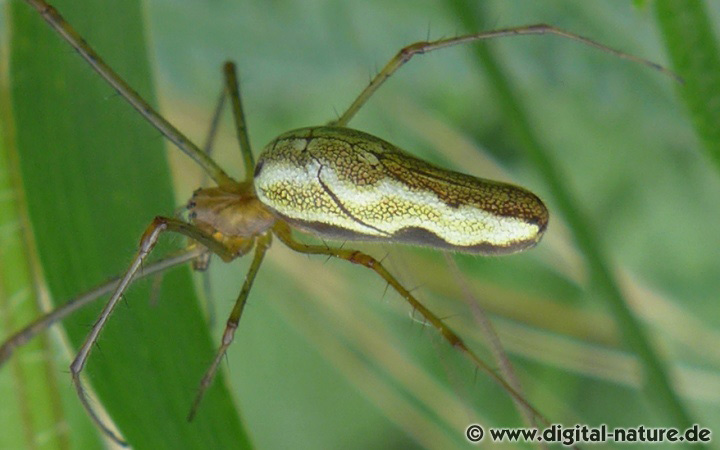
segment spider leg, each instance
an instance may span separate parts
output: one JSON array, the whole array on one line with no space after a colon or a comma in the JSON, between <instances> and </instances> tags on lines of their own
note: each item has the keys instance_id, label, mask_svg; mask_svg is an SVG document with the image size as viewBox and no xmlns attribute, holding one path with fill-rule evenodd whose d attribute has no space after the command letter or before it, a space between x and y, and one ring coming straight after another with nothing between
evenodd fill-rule
<instances>
[{"instance_id":1,"label":"spider leg","mask_svg":"<svg viewBox=\"0 0 720 450\"><path fill-rule=\"evenodd\" d=\"M39 317L29 324L9 337L0 347L0 368L10 358L15 350L28 342L37 335L76 311L109 293L113 292L119 285L122 278L118 277L108 281L48 312ZM137 274L136 279L141 279L164 271L168 269L195 259L203 255L206 249L199 247L185 249L178 253L165 257L146 266Z\"/></svg>"},{"instance_id":2,"label":"spider leg","mask_svg":"<svg viewBox=\"0 0 720 450\"><path fill-rule=\"evenodd\" d=\"M80 375L88 359L90 353L109 317L136 275L142 264L156 244L161 234L168 231L182 234L198 242L227 261L232 260L236 255L229 249L202 230L192 225L177 219L162 217L156 217L144 232L140 242L139 250L125 274L119 282L116 289L98 318L70 366L73 382L81 402L93 420L109 438L121 445L126 445L124 441L111 430L100 418L92 406L84 390Z\"/></svg>"},{"instance_id":3,"label":"spider leg","mask_svg":"<svg viewBox=\"0 0 720 450\"><path fill-rule=\"evenodd\" d=\"M26 0L62 38L68 42L108 84L114 88L128 103L162 134L166 137L200 166L220 185L227 185L236 183L222 168L180 131L164 118L131 87L99 56L53 6L49 5L43 0Z\"/></svg>"},{"instance_id":4,"label":"spider leg","mask_svg":"<svg viewBox=\"0 0 720 450\"><path fill-rule=\"evenodd\" d=\"M224 64L223 69L225 80L225 85L226 91L230 98L235 124L236 132L244 162L245 174L245 182L251 182L254 174L255 162L251 149L245 117L242 104L235 63L229 61Z\"/></svg>"},{"instance_id":5,"label":"spider leg","mask_svg":"<svg viewBox=\"0 0 720 450\"><path fill-rule=\"evenodd\" d=\"M414 43L403 48L396 54L370 82L366 88L362 91L347 110L336 120L329 124L337 126L346 126L359 110L390 76L417 54L421 54L448 47L482 40L508 36L533 35L541 35L550 34L573 40L608 53L617 57L650 67L677 80L682 81L678 75L666 68L654 62L609 47L587 38L550 25L541 24L523 26L496 30L464 35L432 41L422 41Z\"/></svg>"},{"instance_id":6,"label":"spider leg","mask_svg":"<svg viewBox=\"0 0 720 450\"><path fill-rule=\"evenodd\" d=\"M264 257L270 246L272 234L268 233L257 239L257 244L253 260L247 273L245 279L243 286L229 317L221 339L221 344L211 364L202 379L197 393L188 416L188 421L192 421L196 414L199 405L206 391L210 386L224 355L232 342L246 303L251 288Z\"/></svg>"},{"instance_id":7,"label":"spider leg","mask_svg":"<svg viewBox=\"0 0 720 450\"><path fill-rule=\"evenodd\" d=\"M283 243L296 252L308 254L320 254L346 260L352 263L364 266L372 270L384 279L391 286L409 303L412 308L420 313L426 321L436 328L448 343L462 352L478 367L484 371L510 394L512 398L521 404L542 422L549 425L550 421L546 418L491 367L472 351L458 335L436 315L421 303L376 259L371 256L359 251L315 245L310 245L299 242L293 238L289 226L283 222L277 222L273 228L274 232Z\"/></svg>"}]
</instances>

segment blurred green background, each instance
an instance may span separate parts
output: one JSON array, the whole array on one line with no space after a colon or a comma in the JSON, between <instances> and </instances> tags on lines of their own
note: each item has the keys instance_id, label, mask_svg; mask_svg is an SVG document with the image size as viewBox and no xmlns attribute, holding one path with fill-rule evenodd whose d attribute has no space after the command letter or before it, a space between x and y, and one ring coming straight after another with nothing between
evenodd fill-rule
<instances>
[{"instance_id":1,"label":"blurred green background","mask_svg":"<svg viewBox=\"0 0 720 450\"><path fill-rule=\"evenodd\" d=\"M720 322L719 307L720 173L706 153L673 81L658 73L561 38L536 36L494 40L488 44L506 70L514 92L529 115L531 127L560 171L558 178L588 221L626 300L668 369L680 399L694 420L707 428L720 423ZM258 277L226 365L227 385L216 396L233 400L252 443L261 448L463 447L466 425L523 426L508 395L443 342L435 331L412 318L408 306L369 271L346 263L296 255L276 241ZM524 254L500 258L454 257L478 302L487 310L531 403L556 423L623 426L675 424L673 413L642 389L644 375L613 313L601 283L589 268L543 171L528 157L516 127L509 123L493 87L467 45L417 57L388 82L351 123L435 163L483 177L504 179L531 189L546 201L552 215L549 230L538 247ZM399 48L416 41L466 33L453 5L439 1L276 1L165 1L142 2L142 20L160 111L197 142L202 142L221 83L220 66L228 58L237 62L254 153L275 136L292 128L321 124L335 117ZM125 146L141 153L130 158L133 181L120 174L104 176L90 166L75 172L65 170L59 147L56 167L36 167L38 177L23 176L39 180L67 174L78 191L113 192L121 205L82 208L88 228L112 229L122 221L128 229L123 251L112 251L73 228L78 244L60 247L58 261L80 259L93 265L85 290L122 270L129 261L145 225L157 214L170 215L202 181L202 174L177 149L168 149L176 198L148 211L126 206L124 196L154 197L141 180L163 176L141 149L160 146L162 140L64 45L57 45L86 85L101 92L82 104L77 134L95 140L95 147L80 149L107 163L105 137L88 124L98 114L124 121L121 135L139 132ZM139 292L110 320L117 323L92 357L122 366L133 379L105 380L99 367L90 380L123 429L132 426L133 413L122 404L126 397L186 410L209 355L207 349L188 349L170 337L159 342L144 337L142 314L172 317L180 334L189 309L189 287L148 307L153 282L141 282ZM9 365L0 369L0 387L14 403L0 412L1 444L60 448L102 445L74 399L66 369L70 354L57 339L49 340L52 365L33 384ZM669 65L652 4L555 1L483 1L482 30L546 21L627 52ZM391 270L426 304L495 366L459 281L442 254L433 250L363 245L363 249L388 260ZM208 325L215 345L242 282L249 258L226 265L215 260L210 270L212 303L200 302L214 311L195 320ZM28 423L33 403L20 394L51 383L61 400L40 427ZM228 116L216 147L217 160L234 176L244 173ZM78 29L91 45L101 40L103 55L136 31L117 29L101 22ZM131 433L138 448L154 446L174 428L144 424ZM31 201L29 207L33 230L65 227ZM144 378L177 382L177 398L154 398ZM173 372L163 373L132 357L155 351L166 355ZM107 255L112 267L68 253L85 247ZM129 68L123 75L146 96L151 88ZM11 317L19 301L5 291L2 316ZM3 338L26 320L0 320ZM716 34L720 18L718 3L706 2ZM70 333L81 336L96 313L91 311ZM222 410L208 405L200 412L213 424ZM65 279L57 267L44 267L45 279ZM44 360L37 349L22 357L32 365ZM63 123L69 120L60 110L42 121ZM75 7L70 23L85 19L83 7ZM68 288L55 298L61 302L81 291ZM23 200L15 194L5 211L12 213ZM227 424L214 427L235 430L237 419L231 414ZM143 54L118 57L119 61L143 60ZM176 420L159 412L153 415L158 422ZM3 6L28 10L14 0ZM10 123L2 121L6 144ZM3 269L15 266L3 255ZM4 117L16 114L9 105Z\"/></svg>"}]
</instances>

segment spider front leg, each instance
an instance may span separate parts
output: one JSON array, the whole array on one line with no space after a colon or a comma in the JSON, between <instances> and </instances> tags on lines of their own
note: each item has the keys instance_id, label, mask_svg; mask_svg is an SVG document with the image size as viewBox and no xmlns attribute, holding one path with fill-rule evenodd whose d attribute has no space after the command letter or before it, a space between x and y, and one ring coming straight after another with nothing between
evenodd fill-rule
<instances>
[{"instance_id":1,"label":"spider front leg","mask_svg":"<svg viewBox=\"0 0 720 450\"><path fill-rule=\"evenodd\" d=\"M425 320L435 327L449 344L463 352L476 366L485 372L508 392L512 398L537 417L539 421L549 425L550 421L545 417L492 368L473 352L457 334L436 315L416 299L378 260L371 256L359 251L348 249L305 244L294 239L288 225L283 222L277 222L273 227L273 231L283 243L296 252L307 254L319 254L346 260L352 263L364 266L372 270L380 276L407 301L414 310L419 312Z\"/></svg>"},{"instance_id":2,"label":"spider front leg","mask_svg":"<svg viewBox=\"0 0 720 450\"><path fill-rule=\"evenodd\" d=\"M212 177L214 181L220 185L227 184L232 184L234 180L208 156L182 133L164 118L113 70L63 17L57 9L42 0L26 0L60 36L70 44L107 83L111 86L141 115L161 133L177 146L182 151L190 157Z\"/></svg>"},{"instance_id":3,"label":"spider front leg","mask_svg":"<svg viewBox=\"0 0 720 450\"><path fill-rule=\"evenodd\" d=\"M130 266L120 281L116 289L93 326L84 343L78 352L70 367L73 382L81 402L88 413L105 434L120 445L126 445L124 441L113 432L100 418L90 403L85 393L80 376L89 356L93 346L97 342L99 335L118 302L128 288L141 266L156 244L161 234L168 231L182 234L198 242L214 253L219 255L224 261L230 261L239 255L201 229L178 219L160 217L156 217L143 234L138 251Z\"/></svg>"}]
</instances>

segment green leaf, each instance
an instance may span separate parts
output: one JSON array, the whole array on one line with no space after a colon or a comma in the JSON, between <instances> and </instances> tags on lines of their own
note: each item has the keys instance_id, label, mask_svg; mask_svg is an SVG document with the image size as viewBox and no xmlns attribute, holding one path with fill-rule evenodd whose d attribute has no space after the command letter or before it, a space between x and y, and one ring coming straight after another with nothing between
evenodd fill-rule
<instances>
[{"instance_id":1,"label":"green leaf","mask_svg":"<svg viewBox=\"0 0 720 450\"><path fill-rule=\"evenodd\" d=\"M100 443L80 405L63 402L63 394L72 393L62 388L66 383L53 358L54 353L47 335L42 334L26 345L16 349L5 370L0 370L0 396L3 400L0 422L2 426L0 437L0 448L29 448L60 449L69 448L71 443L77 448L100 448ZM33 276L38 271L37 260L28 250L32 245L24 194L19 171L17 149L14 138L14 126L9 99L7 65L3 64L1 73L0 114L2 126L0 133L0 189L2 201L0 208L0 305L0 334L5 338L34 320L40 313L39 304L36 300L40 292ZM71 439L64 423L73 426L75 439Z\"/></svg>"},{"instance_id":2,"label":"green leaf","mask_svg":"<svg viewBox=\"0 0 720 450\"><path fill-rule=\"evenodd\" d=\"M17 151L35 246L53 302L57 305L123 271L133 255L141 234L155 215L172 215L175 207L162 139L77 56L27 4L11 1L10 110L15 127ZM91 401L102 405L134 448L235 448L249 445L222 373L214 382L193 424L185 421L197 386L215 350L187 267L165 273L154 306L150 303L151 283L139 283L131 289L101 335L84 373L98 396ZM140 2L124 2L120 5L89 1L85 2L58 2L58 8L150 103L155 102L148 67ZM74 349L84 340L103 302L76 314L62 324ZM183 243L175 238L172 246L161 245L160 254ZM59 382L67 385L70 376L64 374Z\"/></svg>"},{"instance_id":3,"label":"green leaf","mask_svg":"<svg viewBox=\"0 0 720 450\"><path fill-rule=\"evenodd\" d=\"M716 37L717 29L714 30L703 1L659 0L655 4L658 23L674 69L684 80L683 85L678 88L689 110L697 134L703 143L710 159L715 163L716 169L720 171L720 50Z\"/></svg>"}]
</instances>

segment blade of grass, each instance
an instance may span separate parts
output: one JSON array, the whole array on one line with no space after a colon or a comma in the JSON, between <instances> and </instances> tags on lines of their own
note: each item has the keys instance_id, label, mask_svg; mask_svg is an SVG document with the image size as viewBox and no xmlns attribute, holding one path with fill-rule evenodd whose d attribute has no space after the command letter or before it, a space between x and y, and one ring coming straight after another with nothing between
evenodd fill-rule
<instances>
[{"instance_id":1,"label":"blade of grass","mask_svg":"<svg viewBox=\"0 0 720 450\"><path fill-rule=\"evenodd\" d=\"M11 1L11 109L17 132L17 146L31 224L47 284L55 301L65 301L97 283L124 270L147 223L157 214L171 214L175 206L161 139L91 71L89 67L25 4ZM214 350L187 267L165 274L156 307L149 307L150 287L148 282L130 290L126 298L127 308L120 308L110 322L88 364L87 375L101 403L134 448L236 448L250 445L222 376L216 380L195 422L188 424L185 420L195 389ZM59 2L58 8L121 73L153 104L140 1L126 2L120 5L89 1L85 2ZM65 330L74 349L83 341L98 312L97 305L64 322Z\"/></svg>"},{"instance_id":2,"label":"blade of grass","mask_svg":"<svg viewBox=\"0 0 720 450\"><path fill-rule=\"evenodd\" d=\"M28 220L19 173L8 87L8 48L3 46L0 56L2 60L0 70L0 113L2 128L0 132L0 231L0 335L4 338L31 321L40 314L39 304L35 300L38 294L33 276L38 263L29 249L33 247L29 233ZM69 411L62 405L60 383L61 374L52 358L52 352L47 335L42 335L17 351L14 358L9 361L5 370L0 371L0 398L4 399L0 420L3 425L0 435L0 448L25 448L64 449L71 448L67 424L80 411ZM92 432L86 440L81 441L82 448L100 448L99 441ZM84 426L86 431L91 424L86 419L84 424L72 423L77 427Z\"/></svg>"},{"instance_id":3,"label":"blade of grass","mask_svg":"<svg viewBox=\"0 0 720 450\"><path fill-rule=\"evenodd\" d=\"M679 90L687 105L697 134L703 143L717 170L720 170L720 105L720 50L703 2L688 2L672 0L660 0L655 3L657 20L675 71L683 77L684 83Z\"/></svg>"},{"instance_id":4,"label":"blade of grass","mask_svg":"<svg viewBox=\"0 0 720 450\"><path fill-rule=\"evenodd\" d=\"M501 65L486 46L476 45L472 49L475 60L487 75L500 106L527 153L545 180L556 204L567 221L576 242L586 259L592 279L592 288L606 299L630 349L634 351L644 364L647 381L644 389L647 395L677 427L689 427L693 422L672 386L664 363L650 342L644 329L630 309L625 298L619 288L598 238L568 189L558 168L534 131L528 114L520 99L516 96ZM456 13L458 19L469 32L483 29L478 10L468 1L456 0L449 3Z\"/></svg>"}]
</instances>

